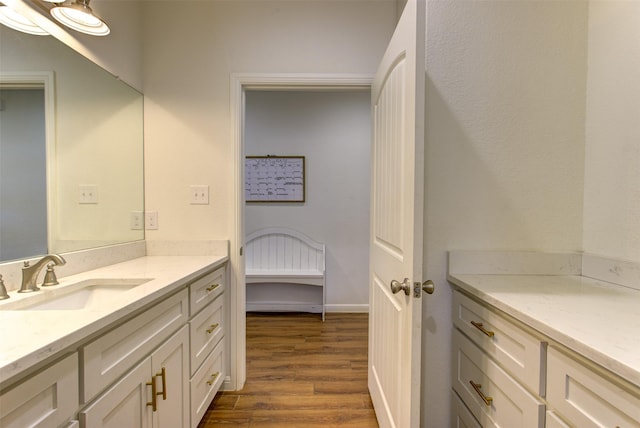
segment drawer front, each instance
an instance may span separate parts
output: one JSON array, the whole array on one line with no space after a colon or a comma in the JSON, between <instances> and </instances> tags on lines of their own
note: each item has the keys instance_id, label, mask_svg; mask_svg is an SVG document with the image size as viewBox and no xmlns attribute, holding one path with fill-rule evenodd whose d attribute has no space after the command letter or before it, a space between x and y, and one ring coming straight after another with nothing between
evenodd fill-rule
<instances>
[{"instance_id":1,"label":"drawer front","mask_svg":"<svg viewBox=\"0 0 640 428\"><path fill-rule=\"evenodd\" d=\"M74 353L14 387L0 394L0 427L7 428L44 427L59 426L73 417L79 405L78 382L78 355Z\"/></svg>"},{"instance_id":2,"label":"drawer front","mask_svg":"<svg viewBox=\"0 0 640 428\"><path fill-rule=\"evenodd\" d=\"M454 324L495 360L522 383L540 396L545 396L545 382L544 369L546 362L546 343L509 321L492 310L467 297L459 292L455 292L453 300L453 320Z\"/></svg>"},{"instance_id":3,"label":"drawer front","mask_svg":"<svg viewBox=\"0 0 640 428\"><path fill-rule=\"evenodd\" d=\"M620 386L613 381L576 360L569 357L557 349L550 347L548 351L548 363L547 372L548 394L547 399L550 406L558 410L569 423L582 428L595 427L617 427L621 428L640 427L640 390L627 389Z\"/></svg>"},{"instance_id":4,"label":"drawer front","mask_svg":"<svg viewBox=\"0 0 640 428\"><path fill-rule=\"evenodd\" d=\"M190 374L193 375L224 335L223 321L224 323L224 296L221 296L195 316L189 323L190 329L191 356L190 358L191 370Z\"/></svg>"},{"instance_id":5,"label":"drawer front","mask_svg":"<svg viewBox=\"0 0 640 428\"><path fill-rule=\"evenodd\" d=\"M451 417L452 423L452 427L457 428L483 428L476 420L457 394L454 392L452 392Z\"/></svg>"},{"instance_id":6,"label":"drawer front","mask_svg":"<svg viewBox=\"0 0 640 428\"><path fill-rule=\"evenodd\" d=\"M190 315L193 316L222 294L225 288L226 276L226 271L225 266L223 266L195 281L189 286Z\"/></svg>"},{"instance_id":7,"label":"drawer front","mask_svg":"<svg viewBox=\"0 0 640 428\"><path fill-rule=\"evenodd\" d=\"M542 428L544 424L545 405L539 401L466 337L454 328L453 343L454 360L453 362L454 374L452 382L454 389L462 399L471 412L483 427L499 427Z\"/></svg>"},{"instance_id":8,"label":"drawer front","mask_svg":"<svg viewBox=\"0 0 640 428\"><path fill-rule=\"evenodd\" d=\"M561 419L555 412L551 411L547 411L546 416L546 423L545 428L571 428L565 423L564 423Z\"/></svg>"},{"instance_id":9,"label":"drawer front","mask_svg":"<svg viewBox=\"0 0 640 428\"><path fill-rule=\"evenodd\" d=\"M86 402L121 376L135 364L147 355L181 326L187 322L188 316L188 303L187 290L183 290L158 304L120 326L110 331L82 348L81 368L83 372L84 386L83 402Z\"/></svg>"},{"instance_id":10,"label":"drawer front","mask_svg":"<svg viewBox=\"0 0 640 428\"><path fill-rule=\"evenodd\" d=\"M222 384L224 379L224 339L222 339L190 381L191 413L191 424L192 428L196 428L201 420Z\"/></svg>"}]
</instances>

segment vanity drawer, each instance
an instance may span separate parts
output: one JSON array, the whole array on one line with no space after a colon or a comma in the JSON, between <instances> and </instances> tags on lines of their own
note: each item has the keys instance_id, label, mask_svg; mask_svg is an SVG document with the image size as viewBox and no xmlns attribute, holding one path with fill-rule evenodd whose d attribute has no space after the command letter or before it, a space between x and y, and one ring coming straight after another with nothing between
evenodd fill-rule
<instances>
[{"instance_id":1,"label":"vanity drawer","mask_svg":"<svg viewBox=\"0 0 640 428\"><path fill-rule=\"evenodd\" d=\"M221 340L190 381L191 413L191 422L192 428L196 428L199 420L201 420L222 384L224 379L224 339Z\"/></svg>"},{"instance_id":2,"label":"vanity drawer","mask_svg":"<svg viewBox=\"0 0 640 428\"><path fill-rule=\"evenodd\" d=\"M453 363L454 373L452 381L454 390L458 393L471 412L483 427L501 427L542 428L544 424L545 405L533 396L486 354L461 333L454 329L453 338Z\"/></svg>"},{"instance_id":3,"label":"vanity drawer","mask_svg":"<svg viewBox=\"0 0 640 428\"><path fill-rule=\"evenodd\" d=\"M40 427L59 426L73 417L78 407L79 400L78 387L78 355L74 353L49 367L43 371L34 375L11 389L4 391L0 394L0 427L7 428Z\"/></svg>"},{"instance_id":4,"label":"vanity drawer","mask_svg":"<svg viewBox=\"0 0 640 428\"><path fill-rule=\"evenodd\" d=\"M97 339L83 347L81 351L81 366L83 377L83 403L87 402L98 393L120 377L161 343L180 327L187 322L188 315L188 298L186 289L161 302L144 312L101 336Z\"/></svg>"},{"instance_id":5,"label":"vanity drawer","mask_svg":"<svg viewBox=\"0 0 640 428\"><path fill-rule=\"evenodd\" d=\"M189 286L189 293L190 315L193 316L222 294L225 288L226 274L226 268L223 266L195 281Z\"/></svg>"},{"instance_id":6,"label":"vanity drawer","mask_svg":"<svg viewBox=\"0 0 640 428\"><path fill-rule=\"evenodd\" d=\"M483 428L476 420L469 410L462 401L458 395L454 392L452 392L451 413L451 418L452 422L451 426L454 428Z\"/></svg>"},{"instance_id":7,"label":"vanity drawer","mask_svg":"<svg viewBox=\"0 0 640 428\"><path fill-rule=\"evenodd\" d=\"M191 350L191 356L190 360L191 368L191 372L192 376L223 336L224 332L223 324L224 320L224 298L221 296L195 316L189 323Z\"/></svg>"},{"instance_id":8,"label":"vanity drawer","mask_svg":"<svg viewBox=\"0 0 640 428\"><path fill-rule=\"evenodd\" d=\"M528 388L539 395L545 397L545 383L546 343L532 334L485 306L484 306L457 291L453 295L453 321L455 325L496 361Z\"/></svg>"},{"instance_id":9,"label":"vanity drawer","mask_svg":"<svg viewBox=\"0 0 640 428\"><path fill-rule=\"evenodd\" d=\"M550 347L548 351L548 360L547 375L548 393L547 398L549 405L558 411L572 425L583 428L594 427L617 427L621 428L640 427L640 390L632 387L623 387L624 381L619 382L602 374L599 369L591 368L574 358L571 358L556 348Z\"/></svg>"}]
</instances>

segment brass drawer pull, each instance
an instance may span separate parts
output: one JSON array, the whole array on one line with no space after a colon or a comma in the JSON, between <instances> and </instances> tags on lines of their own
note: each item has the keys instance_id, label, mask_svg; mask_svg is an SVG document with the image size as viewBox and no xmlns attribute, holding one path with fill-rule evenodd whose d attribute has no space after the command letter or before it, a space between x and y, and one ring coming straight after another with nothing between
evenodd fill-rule
<instances>
[{"instance_id":1,"label":"brass drawer pull","mask_svg":"<svg viewBox=\"0 0 640 428\"><path fill-rule=\"evenodd\" d=\"M153 376L151 382L147 382L146 384L147 386L151 386L152 392L152 397L151 402L147 402L146 405L148 406L152 406L152 410L153 412L157 411L157 402L156 398L157 396L157 392L155 380L155 376L154 378Z\"/></svg>"},{"instance_id":2,"label":"brass drawer pull","mask_svg":"<svg viewBox=\"0 0 640 428\"><path fill-rule=\"evenodd\" d=\"M481 384L477 384L470 380L469 382L474 389L484 402L487 406L491 406L493 399L492 397L488 397L483 394L481 390L482 385Z\"/></svg>"},{"instance_id":3,"label":"brass drawer pull","mask_svg":"<svg viewBox=\"0 0 640 428\"><path fill-rule=\"evenodd\" d=\"M483 327L483 323L479 323L474 321L469 322L475 327L481 331L486 335L489 337L492 337L496 334L492 331L487 330Z\"/></svg>"},{"instance_id":4,"label":"brass drawer pull","mask_svg":"<svg viewBox=\"0 0 640 428\"><path fill-rule=\"evenodd\" d=\"M164 401L165 400L167 399L166 389L166 371L165 367L162 367L161 372L157 373L155 377L160 376L162 379L162 390L161 392L157 392L157 395L161 395ZM154 382L155 384L155 379Z\"/></svg>"},{"instance_id":5,"label":"brass drawer pull","mask_svg":"<svg viewBox=\"0 0 640 428\"><path fill-rule=\"evenodd\" d=\"M213 291L214 290L220 286L220 284L216 283L214 284L213 284L206 288L206 291L209 292Z\"/></svg>"},{"instance_id":6,"label":"brass drawer pull","mask_svg":"<svg viewBox=\"0 0 640 428\"><path fill-rule=\"evenodd\" d=\"M212 374L210 380L206 382L208 384L206 385L212 386L216 379L220 374L220 372L215 372L217 373Z\"/></svg>"},{"instance_id":7,"label":"brass drawer pull","mask_svg":"<svg viewBox=\"0 0 640 428\"><path fill-rule=\"evenodd\" d=\"M219 323L214 323L205 331L209 334L211 334L219 325Z\"/></svg>"}]
</instances>

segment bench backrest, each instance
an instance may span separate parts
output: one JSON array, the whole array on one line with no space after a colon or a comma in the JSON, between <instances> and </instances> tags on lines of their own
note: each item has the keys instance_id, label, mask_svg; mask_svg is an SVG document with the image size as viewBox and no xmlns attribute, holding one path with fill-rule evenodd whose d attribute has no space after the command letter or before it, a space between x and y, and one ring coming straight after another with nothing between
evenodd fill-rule
<instances>
[{"instance_id":1,"label":"bench backrest","mask_svg":"<svg viewBox=\"0 0 640 428\"><path fill-rule=\"evenodd\" d=\"M247 269L258 270L301 271L319 271L324 272L325 266L325 245L315 241L300 232L286 228L274 228L261 229L248 235L246 241L245 261Z\"/></svg>"}]
</instances>

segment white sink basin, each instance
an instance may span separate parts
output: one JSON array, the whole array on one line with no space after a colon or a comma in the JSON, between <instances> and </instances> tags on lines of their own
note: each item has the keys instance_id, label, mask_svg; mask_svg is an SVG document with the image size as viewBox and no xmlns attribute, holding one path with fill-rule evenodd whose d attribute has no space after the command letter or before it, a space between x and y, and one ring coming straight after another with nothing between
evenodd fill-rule
<instances>
[{"instance_id":1,"label":"white sink basin","mask_svg":"<svg viewBox=\"0 0 640 428\"><path fill-rule=\"evenodd\" d=\"M82 310L105 306L108 302L122 293L150 281L150 279L101 279L91 279L55 289L56 286L28 294L17 298L17 300L0 305L0 310Z\"/></svg>"}]
</instances>

